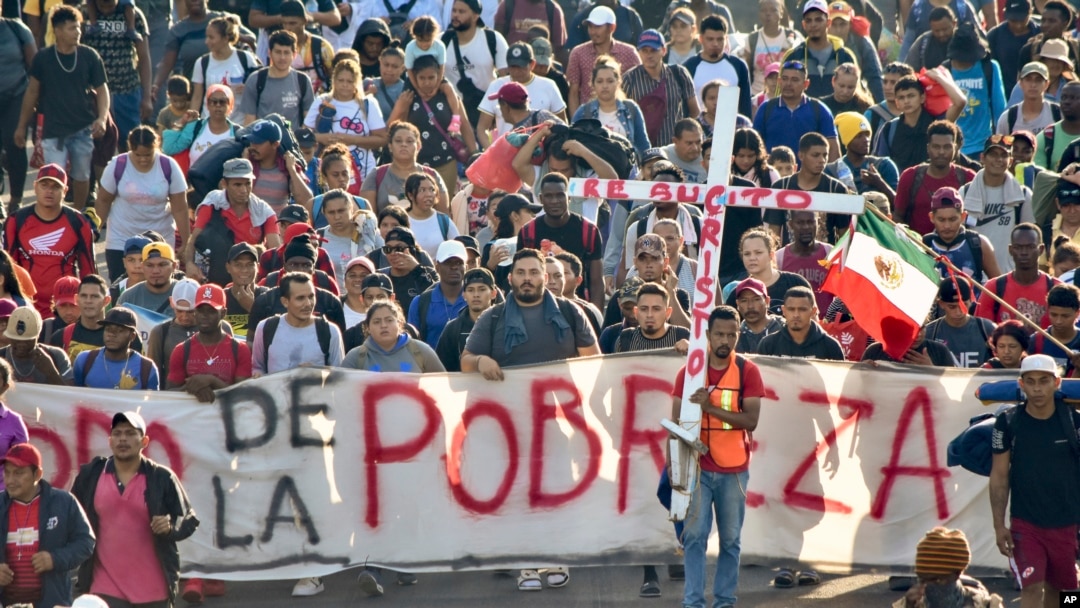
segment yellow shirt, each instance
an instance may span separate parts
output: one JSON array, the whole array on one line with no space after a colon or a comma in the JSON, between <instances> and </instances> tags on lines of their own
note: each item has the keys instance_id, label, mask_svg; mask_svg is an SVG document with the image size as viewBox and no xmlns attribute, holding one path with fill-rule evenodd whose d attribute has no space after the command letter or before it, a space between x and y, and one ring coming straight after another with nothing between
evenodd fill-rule
<instances>
[{"instance_id":1,"label":"yellow shirt","mask_svg":"<svg viewBox=\"0 0 1080 608\"><path fill-rule=\"evenodd\" d=\"M327 78L332 78L332 67L334 52L332 45L322 38L309 33L305 44L295 56L291 67L306 74L310 78L315 94L329 91L331 83L323 83L316 73L312 56L312 42L314 38L319 38L321 42L322 65ZM361 89L362 83L357 82L357 88Z\"/></svg>"},{"instance_id":2,"label":"yellow shirt","mask_svg":"<svg viewBox=\"0 0 1080 608\"><path fill-rule=\"evenodd\" d=\"M55 40L48 17L54 7L63 4L63 0L26 0L23 9L24 14L41 17L42 21L45 26L44 43L45 46L53 45ZM46 13L44 17L40 14L40 10L43 5Z\"/></svg>"}]
</instances>

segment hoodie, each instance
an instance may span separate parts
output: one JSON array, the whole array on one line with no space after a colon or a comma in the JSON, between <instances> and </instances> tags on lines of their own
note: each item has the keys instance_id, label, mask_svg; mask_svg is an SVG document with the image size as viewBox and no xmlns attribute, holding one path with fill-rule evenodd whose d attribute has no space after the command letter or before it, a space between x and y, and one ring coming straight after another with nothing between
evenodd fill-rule
<instances>
[{"instance_id":1,"label":"hoodie","mask_svg":"<svg viewBox=\"0 0 1080 608\"><path fill-rule=\"evenodd\" d=\"M382 19L369 18L363 21L360 25L351 47L358 52L362 52L364 39L370 35L379 35L383 37L384 41L384 45L389 46L391 39L391 34L390 29L386 22Z\"/></svg>"},{"instance_id":2,"label":"hoodie","mask_svg":"<svg viewBox=\"0 0 1080 608\"><path fill-rule=\"evenodd\" d=\"M806 358L843 361L845 357L839 342L833 338L822 329L818 323L813 322L805 340L802 344L795 343L787 327L763 338L758 346L757 353L761 355Z\"/></svg>"},{"instance_id":3,"label":"hoodie","mask_svg":"<svg viewBox=\"0 0 1080 608\"><path fill-rule=\"evenodd\" d=\"M802 62L806 67L810 84L805 91L805 95L815 98L821 98L833 93L832 77L836 67L844 63L859 63L854 53L844 46L843 40L828 34L828 39L833 48L827 63L819 63L814 54L809 51L806 40L788 51L783 57L780 63L783 64L792 60Z\"/></svg>"},{"instance_id":4,"label":"hoodie","mask_svg":"<svg viewBox=\"0 0 1080 608\"><path fill-rule=\"evenodd\" d=\"M340 367L378 372L425 373L446 371L434 350L424 342L412 339L409 335L402 333L391 349L384 350L369 336L361 346L348 351Z\"/></svg>"}]
</instances>

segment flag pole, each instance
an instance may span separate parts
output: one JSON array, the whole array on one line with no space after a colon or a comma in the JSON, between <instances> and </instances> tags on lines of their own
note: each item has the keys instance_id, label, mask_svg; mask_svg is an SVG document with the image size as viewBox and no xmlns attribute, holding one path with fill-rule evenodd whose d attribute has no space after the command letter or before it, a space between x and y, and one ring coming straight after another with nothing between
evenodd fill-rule
<instances>
[{"instance_id":1,"label":"flag pole","mask_svg":"<svg viewBox=\"0 0 1080 608\"><path fill-rule=\"evenodd\" d=\"M995 301L1003 308L1013 314L1016 319L1032 327L1047 340L1066 353L1073 353L1074 351L1058 340L1035 322L1019 311L992 291L985 289L983 285L974 280L952 263L947 257L941 256L918 239L908 239L925 252L942 262L951 269L954 275L967 281L970 285L979 289L984 297L988 297ZM876 216L894 226L907 231L906 227L900 225L884 214L873 204L867 203L866 208Z\"/></svg>"}]
</instances>

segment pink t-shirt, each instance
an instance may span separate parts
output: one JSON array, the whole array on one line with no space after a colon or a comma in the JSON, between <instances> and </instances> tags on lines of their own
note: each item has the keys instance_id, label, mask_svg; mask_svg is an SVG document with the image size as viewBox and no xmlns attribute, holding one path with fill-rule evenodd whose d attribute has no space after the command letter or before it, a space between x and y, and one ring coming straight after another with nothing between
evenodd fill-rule
<instances>
[{"instance_id":1,"label":"pink t-shirt","mask_svg":"<svg viewBox=\"0 0 1080 608\"><path fill-rule=\"evenodd\" d=\"M148 508L145 500L146 478L141 473L134 476L120 493L117 477L108 465L100 478L94 497L94 504L99 517L93 579L90 592L99 595L106 595L136 604L165 601L169 595L164 573L156 552Z\"/></svg>"},{"instance_id":2,"label":"pink t-shirt","mask_svg":"<svg viewBox=\"0 0 1080 608\"><path fill-rule=\"evenodd\" d=\"M825 267L821 265L820 261L826 259L831 247L823 243L818 243L816 248L812 255L806 257L798 256L791 252L791 245L787 246L777 251L777 263L779 270L798 274L808 281L815 293L818 308L822 315L826 312L834 297L832 294L821 291L827 271Z\"/></svg>"}]
</instances>

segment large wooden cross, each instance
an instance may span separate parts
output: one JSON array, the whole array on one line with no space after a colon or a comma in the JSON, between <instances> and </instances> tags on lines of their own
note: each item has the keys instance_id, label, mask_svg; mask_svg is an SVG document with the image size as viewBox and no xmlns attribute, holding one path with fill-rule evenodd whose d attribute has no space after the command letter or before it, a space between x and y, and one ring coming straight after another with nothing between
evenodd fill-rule
<instances>
[{"instance_id":1,"label":"large wooden cross","mask_svg":"<svg viewBox=\"0 0 1080 608\"><path fill-rule=\"evenodd\" d=\"M704 446L696 439L700 436L702 409L688 399L698 388L706 386L708 358L707 320L717 302L721 286L717 285L726 206L852 214L861 214L865 208L863 196L730 186L729 181L739 87L724 86L719 88L712 149L713 153L706 185L580 178L570 180L569 194L573 197L693 203L703 205L696 286L692 311L691 338L678 423L663 422L672 433L669 444L671 458L670 479L673 490L670 513L673 522L685 519L699 475L698 459ZM719 120L726 113L730 119Z\"/></svg>"}]
</instances>

